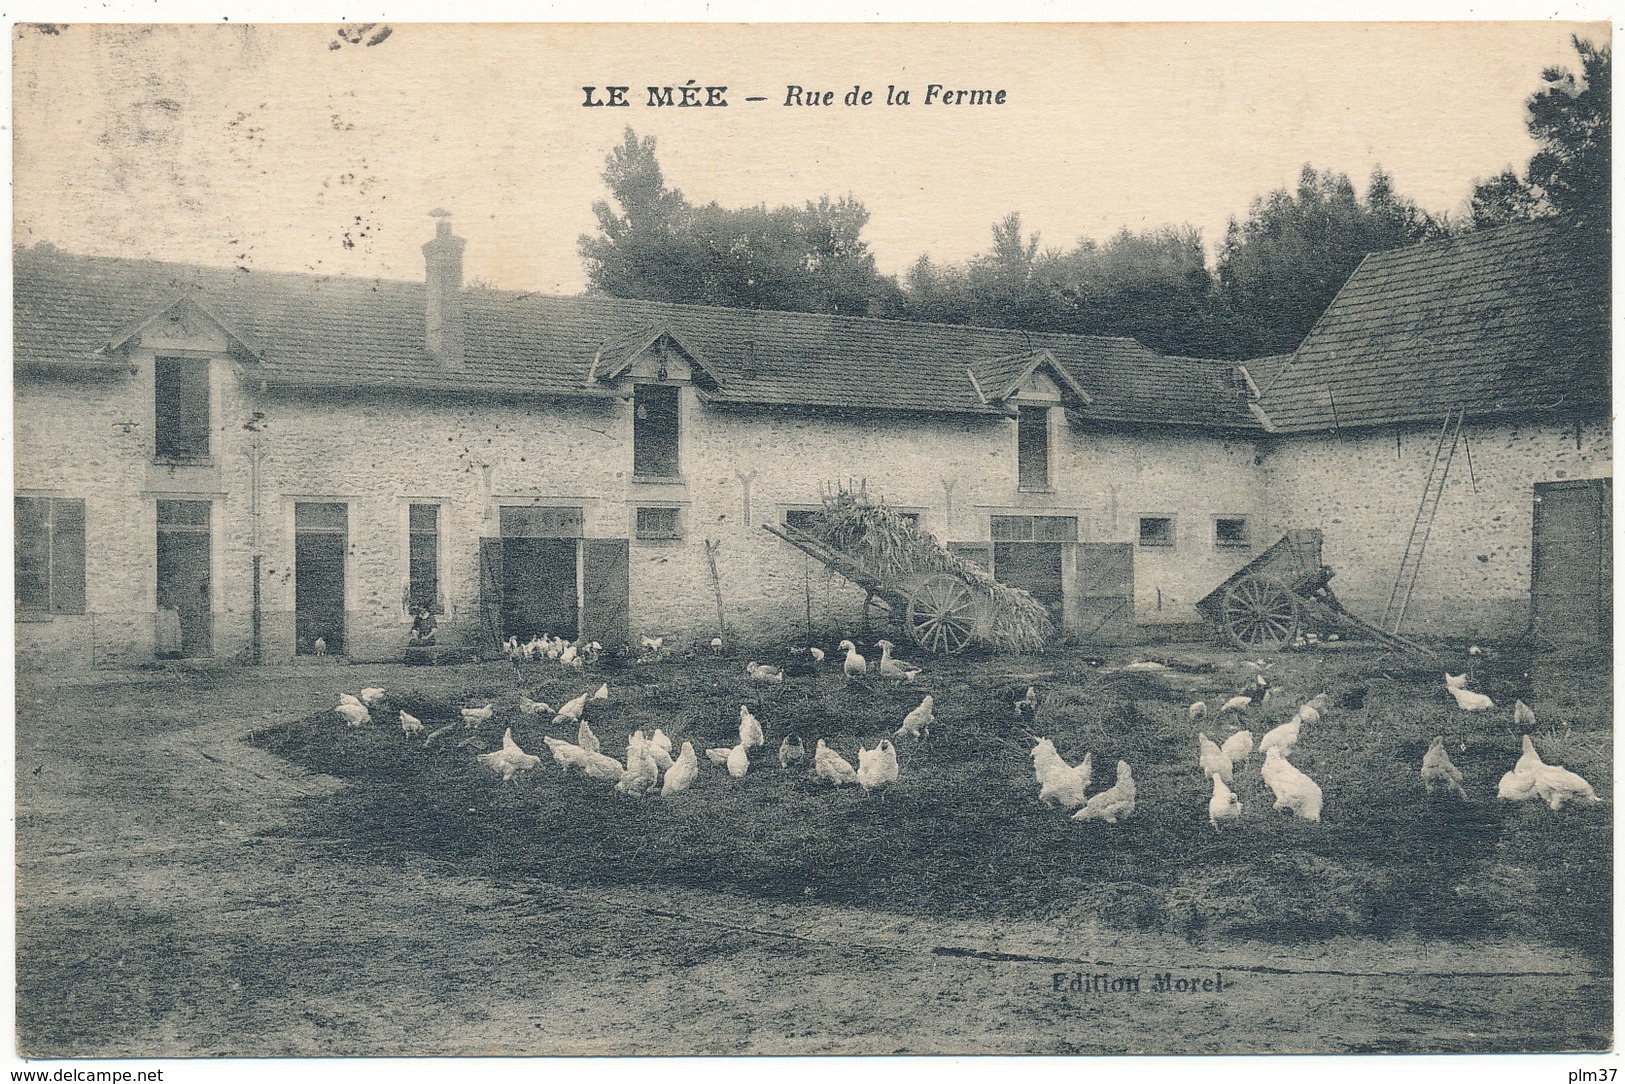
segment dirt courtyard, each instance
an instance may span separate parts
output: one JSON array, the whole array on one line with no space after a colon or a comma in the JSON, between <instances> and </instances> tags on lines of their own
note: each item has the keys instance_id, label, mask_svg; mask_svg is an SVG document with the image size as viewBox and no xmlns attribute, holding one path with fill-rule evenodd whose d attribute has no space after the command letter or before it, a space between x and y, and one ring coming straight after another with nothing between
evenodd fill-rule
<instances>
[{"instance_id":1,"label":"dirt courtyard","mask_svg":"<svg viewBox=\"0 0 1625 1084\"><path fill-rule=\"evenodd\" d=\"M406 683L456 696L491 681L497 667L326 666L18 678L16 735L17 1039L24 1057L118 1057L547 1054L916 1054L1507 1051L1550 1048L1554 1029L1591 1050L1611 1044L1612 976L1579 952L1529 940L1332 939L1303 946L1174 938L1079 922L976 922L890 914L820 902L763 901L698 888L495 883L414 848L392 853L336 833L316 837L299 828L294 809L345 784L298 768L243 741L250 732L331 707L337 689Z\"/></svg>"}]
</instances>

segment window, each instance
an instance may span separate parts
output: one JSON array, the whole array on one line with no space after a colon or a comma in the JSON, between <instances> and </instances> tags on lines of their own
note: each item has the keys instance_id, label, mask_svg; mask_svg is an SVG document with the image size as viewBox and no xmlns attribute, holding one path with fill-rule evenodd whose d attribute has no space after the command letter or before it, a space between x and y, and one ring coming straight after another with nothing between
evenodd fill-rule
<instances>
[{"instance_id":1,"label":"window","mask_svg":"<svg viewBox=\"0 0 1625 1084\"><path fill-rule=\"evenodd\" d=\"M205 458L209 455L210 419L209 364L207 360L159 357L155 363L155 456L167 459Z\"/></svg>"},{"instance_id":2,"label":"window","mask_svg":"<svg viewBox=\"0 0 1625 1084\"><path fill-rule=\"evenodd\" d=\"M990 521L991 537L996 541L1055 542L1072 542L1078 539L1078 522L1076 517L1060 516L993 516Z\"/></svg>"},{"instance_id":3,"label":"window","mask_svg":"<svg viewBox=\"0 0 1625 1084\"><path fill-rule=\"evenodd\" d=\"M438 600L439 592L438 576L439 506L432 504L410 504L408 511L408 580L407 607L414 615L424 610L432 612L443 612Z\"/></svg>"},{"instance_id":4,"label":"window","mask_svg":"<svg viewBox=\"0 0 1625 1084\"><path fill-rule=\"evenodd\" d=\"M85 612L85 506L81 499L16 497L15 502L15 595L18 614L81 614Z\"/></svg>"},{"instance_id":5,"label":"window","mask_svg":"<svg viewBox=\"0 0 1625 1084\"><path fill-rule=\"evenodd\" d=\"M1175 543L1175 521L1173 517L1140 517L1139 522L1139 545L1143 547L1173 547Z\"/></svg>"},{"instance_id":6,"label":"window","mask_svg":"<svg viewBox=\"0 0 1625 1084\"><path fill-rule=\"evenodd\" d=\"M1019 407L1018 415L1018 488L1025 490L1047 490L1051 488L1049 465L1049 409L1041 407Z\"/></svg>"},{"instance_id":7,"label":"window","mask_svg":"<svg viewBox=\"0 0 1625 1084\"><path fill-rule=\"evenodd\" d=\"M1242 516L1221 516L1215 518L1215 530L1214 545L1219 548L1250 548L1251 545L1247 518Z\"/></svg>"},{"instance_id":8,"label":"window","mask_svg":"<svg viewBox=\"0 0 1625 1084\"><path fill-rule=\"evenodd\" d=\"M676 539L681 537L679 531L679 509L675 507L638 507L636 511L635 537L642 540L659 539Z\"/></svg>"},{"instance_id":9,"label":"window","mask_svg":"<svg viewBox=\"0 0 1625 1084\"><path fill-rule=\"evenodd\" d=\"M674 478L678 476L679 421L679 390L676 386L657 384L639 384L634 387L633 404L633 475L642 478Z\"/></svg>"}]
</instances>

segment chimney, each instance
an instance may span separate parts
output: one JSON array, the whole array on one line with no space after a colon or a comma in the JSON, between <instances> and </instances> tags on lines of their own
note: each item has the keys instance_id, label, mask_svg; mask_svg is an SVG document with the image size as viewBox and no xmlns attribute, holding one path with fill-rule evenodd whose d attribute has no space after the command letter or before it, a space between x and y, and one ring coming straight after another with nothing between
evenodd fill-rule
<instances>
[{"instance_id":1,"label":"chimney","mask_svg":"<svg viewBox=\"0 0 1625 1084\"><path fill-rule=\"evenodd\" d=\"M463 273L462 257L466 240L452 235L448 211L437 209L429 213L437 220L435 237L422 247L426 263L426 342L428 353L444 368L461 368L464 358L464 334L461 290Z\"/></svg>"}]
</instances>

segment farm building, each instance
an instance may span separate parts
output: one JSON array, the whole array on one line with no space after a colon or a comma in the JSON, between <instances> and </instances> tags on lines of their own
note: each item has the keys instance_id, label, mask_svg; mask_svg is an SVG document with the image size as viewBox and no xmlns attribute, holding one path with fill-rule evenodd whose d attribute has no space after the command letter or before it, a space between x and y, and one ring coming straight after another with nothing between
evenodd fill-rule
<instances>
[{"instance_id":1,"label":"farm building","mask_svg":"<svg viewBox=\"0 0 1625 1084\"><path fill-rule=\"evenodd\" d=\"M509 635L578 635L617 645L642 635L710 639L717 625L710 539L730 634L749 641L854 626L865 595L760 527L806 515L829 483L864 479L868 492L1042 603L1079 639L1131 640L1140 626L1196 622L1195 603L1289 527L1321 527L1343 601L1374 620L1385 616L1399 572L1415 564L1418 508L1437 508L1403 619L1406 632L1514 636L1535 617L1602 637L1608 593L1609 408L1606 279L1575 259L1563 226L1515 226L1368 258L1296 354L1244 364L1162 356L1129 340L465 288L461 242L443 217L425 249L427 280L415 283L269 273L77 256L43 246L15 252L16 588L20 663L136 663L167 655L276 660L321 650L365 659L399 657L420 608L438 613L441 642L477 648Z\"/></svg>"}]
</instances>

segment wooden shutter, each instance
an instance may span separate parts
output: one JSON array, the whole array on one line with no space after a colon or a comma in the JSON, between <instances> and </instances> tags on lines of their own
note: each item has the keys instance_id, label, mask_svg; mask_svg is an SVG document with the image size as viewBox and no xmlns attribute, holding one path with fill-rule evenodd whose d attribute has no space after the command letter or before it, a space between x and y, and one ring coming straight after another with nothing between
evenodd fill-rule
<instances>
[{"instance_id":1,"label":"wooden shutter","mask_svg":"<svg viewBox=\"0 0 1625 1084\"><path fill-rule=\"evenodd\" d=\"M50 612L49 568L50 564L50 498L16 497L14 503L14 567L16 607L21 612L40 614Z\"/></svg>"},{"instance_id":2,"label":"wooden shutter","mask_svg":"<svg viewBox=\"0 0 1625 1084\"><path fill-rule=\"evenodd\" d=\"M85 507L83 499L52 499L52 513L50 594L52 613L81 614L86 610L85 535Z\"/></svg>"},{"instance_id":3,"label":"wooden shutter","mask_svg":"<svg viewBox=\"0 0 1625 1084\"><path fill-rule=\"evenodd\" d=\"M627 539L585 539L581 542L583 558L583 640L598 640L606 649L624 646L629 642L629 546Z\"/></svg>"},{"instance_id":4,"label":"wooden shutter","mask_svg":"<svg viewBox=\"0 0 1625 1084\"><path fill-rule=\"evenodd\" d=\"M503 638L503 540L499 538L480 538L479 543L480 569L480 606L483 626L493 651L499 651Z\"/></svg>"}]
</instances>

